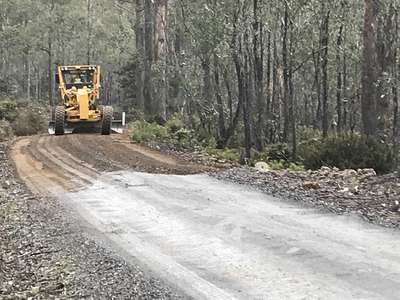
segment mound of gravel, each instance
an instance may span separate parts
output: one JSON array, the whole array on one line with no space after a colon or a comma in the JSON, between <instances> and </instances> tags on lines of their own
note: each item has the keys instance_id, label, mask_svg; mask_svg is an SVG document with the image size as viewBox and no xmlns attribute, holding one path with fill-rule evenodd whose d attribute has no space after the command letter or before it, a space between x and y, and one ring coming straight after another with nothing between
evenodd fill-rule
<instances>
[{"instance_id":1,"label":"mound of gravel","mask_svg":"<svg viewBox=\"0 0 400 300\"><path fill-rule=\"evenodd\" d=\"M74 221L68 217L68 213L62 206L52 199L38 197L30 193L25 186L18 181L13 167L9 162L7 156L7 145L0 144L0 299L80 299L84 298L95 299L180 299L184 298L158 280L145 275L139 267L130 265L120 258L88 238Z\"/></svg>"}]
</instances>

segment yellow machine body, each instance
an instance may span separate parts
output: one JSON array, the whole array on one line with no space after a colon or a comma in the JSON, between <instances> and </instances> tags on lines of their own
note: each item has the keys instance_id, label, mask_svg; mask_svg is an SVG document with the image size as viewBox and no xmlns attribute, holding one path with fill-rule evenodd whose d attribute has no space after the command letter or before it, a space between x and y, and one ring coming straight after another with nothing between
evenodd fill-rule
<instances>
[{"instance_id":1,"label":"yellow machine body","mask_svg":"<svg viewBox=\"0 0 400 300\"><path fill-rule=\"evenodd\" d=\"M90 65L71 65L69 66L58 66L57 71L57 79L61 98L65 107L66 117L66 122L76 123L81 122L97 122L101 121L101 112L98 103L100 87L100 66Z\"/></svg>"},{"instance_id":2,"label":"yellow machine body","mask_svg":"<svg viewBox=\"0 0 400 300\"><path fill-rule=\"evenodd\" d=\"M56 80L60 96L60 103L53 108L51 121L49 123L49 134L61 135L87 129L100 129L102 135L108 135L112 132L120 132L122 121L113 120L113 107L99 104L100 88L100 66L94 65L69 65L67 66L57 66Z\"/></svg>"}]
</instances>

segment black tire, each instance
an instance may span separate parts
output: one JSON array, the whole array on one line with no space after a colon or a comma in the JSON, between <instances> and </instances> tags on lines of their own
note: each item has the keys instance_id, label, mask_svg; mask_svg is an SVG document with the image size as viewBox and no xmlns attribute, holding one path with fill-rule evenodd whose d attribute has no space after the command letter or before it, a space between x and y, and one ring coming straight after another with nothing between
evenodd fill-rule
<instances>
[{"instance_id":1,"label":"black tire","mask_svg":"<svg viewBox=\"0 0 400 300\"><path fill-rule=\"evenodd\" d=\"M57 106L55 109L55 135L64 135L65 131L64 132L65 114L65 107L63 106Z\"/></svg>"},{"instance_id":2,"label":"black tire","mask_svg":"<svg viewBox=\"0 0 400 300\"><path fill-rule=\"evenodd\" d=\"M101 135L110 135L111 131L111 125L113 117L113 108L110 106L103 106L102 119Z\"/></svg>"}]
</instances>

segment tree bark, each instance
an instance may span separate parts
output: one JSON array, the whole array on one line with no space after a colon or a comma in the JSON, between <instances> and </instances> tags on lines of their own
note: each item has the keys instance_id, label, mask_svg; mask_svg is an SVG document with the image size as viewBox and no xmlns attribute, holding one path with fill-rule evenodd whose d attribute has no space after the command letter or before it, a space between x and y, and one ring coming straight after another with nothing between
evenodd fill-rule
<instances>
[{"instance_id":1,"label":"tree bark","mask_svg":"<svg viewBox=\"0 0 400 300\"><path fill-rule=\"evenodd\" d=\"M223 140L225 139L226 134L225 121L225 117L223 101L221 94L220 85L219 64L217 55L214 55L214 71L215 89L215 93L218 115L218 144L221 145Z\"/></svg>"},{"instance_id":2,"label":"tree bark","mask_svg":"<svg viewBox=\"0 0 400 300\"><path fill-rule=\"evenodd\" d=\"M87 0L87 64L90 65L91 61L91 44L92 34L91 15L91 0Z\"/></svg>"},{"instance_id":3,"label":"tree bark","mask_svg":"<svg viewBox=\"0 0 400 300\"><path fill-rule=\"evenodd\" d=\"M325 14L322 27L323 27L322 34L323 32L322 43L323 50L322 53L322 111L322 124L323 136L326 137L328 136L329 125L328 121L329 109L329 104L328 100L329 94L329 87L328 68L329 56L328 58L329 50L329 31L330 13L329 9Z\"/></svg>"},{"instance_id":4,"label":"tree bark","mask_svg":"<svg viewBox=\"0 0 400 300\"><path fill-rule=\"evenodd\" d=\"M289 10L288 5L289 4L285 3L284 19L283 28L282 50L283 70L283 115L284 119L283 140L287 144L289 140L289 126L290 128L289 111L288 103L289 101L289 79L288 56L288 42L289 20Z\"/></svg>"},{"instance_id":5,"label":"tree bark","mask_svg":"<svg viewBox=\"0 0 400 300\"><path fill-rule=\"evenodd\" d=\"M290 32L290 43L289 50L290 54L289 59L289 75L288 79L289 89L289 107L290 131L291 137L292 159L295 161L297 157L297 141L296 126L295 105L295 101L294 82L293 78L294 74L293 67L294 62L293 61L295 53L294 40L293 26L289 26L291 27Z\"/></svg>"},{"instance_id":6,"label":"tree bark","mask_svg":"<svg viewBox=\"0 0 400 300\"><path fill-rule=\"evenodd\" d=\"M144 111L144 98L143 94L144 78L144 66L143 61L145 57L144 48L145 50L144 35L144 29L143 22L144 24L143 7L143 0L136 0L135 13L136 13L135 24L135 31L136 41L135 39L136 50L138 54L135 73L136 99L136 106L139 110Z\"/></svg>"},{"instance_id":7,"label":"tree bark","mask_svg":"<svg viewBox=\"0 0 400 300\"><path fill-rule=\"evenodd\" d=\"M377 23L379 8L379 2L376 0L365 0L365 13L364 18L363 41L363 51L362 74L362 98L361 102L362 110L363 133L368 136L375 136L377 131L377 124L376 101L377 93L376 86L378 78L377 73Z\"/></svg>"},{"instance_id":8,"label":"tree bark","mask_svg":"<svg viewBox=\"0 0 400 300\"><path fill-rule=\"evenodd\" d=\"M250 59L246 52L244 55L244 74L245 74L243 83L244 87L243 100L243 120L244 126L245 144L244 142L245 150L245 159L244 163L248 164L250 160L251 156L252 141L251 134L251 126L252 122L251 117L251 86ZM244 40L247 41L247 38Z\"/></svg>"},{"instance_id":9,"label":"tree bark","mask_svg":"<svg viewBox=\"0 0 400 300\"><path fill-rule=\"evenodd\" d=\"M336 96L337 108L336 106L337 116L337 132L340 133L342 132L343 123L342 116L342 86L343 82L342 81L342 75L341 54L341 50L343 39L343 30L344 26L342 22L339 30L337 40L336 58L337 68L337 77Z\"/></svg>"},{"instance_id":10,"label":"tree bark","mask_svg":"<svg viewBox=\"0 0 400 300\"><path fill-rule=\"evenodd\" d=\"M152 87L153 89L152 78L152 67L154 54L153 31L153 15L152 0L144 0L144 40L145 44L144 73L144 81L143 92L144 100L145 116L147 120L152 121L155 116L155 110L153 100L153 94Z\"/></svg>"},{"instance_id":11,"label":"tree bark","mask_svg":"<svg viewBox=\"0 0 400 300\"><path fill-rule=\"evenodd\" d=\"M345 101L343 103L343 108L342 113L343 111L342 118L342 129L347 130L348 130L348 107L349 105L347 87L348 89L347 70L347 54L345 50L343 52L343 72L342 93L342 97Z\"/></svg>"},{"instance_id":12,"label":"tree bark","mask_svg":"<svg viewBox=\"0 0 400 300\"><path fill-rule=\"evenodd\" d=\"M253 44L254 66L254 77L255 89L257 105L257 115L256 138L256 147L258 151L262 150L264 146L264 114L265 110L264 87L264 66L264 57L263 34L263 27L260 21L260 14L262 9L259 4L258 0L253 0Z\"/></svg>"},{"instance_id":13,"label":"tree bark","mask_svg":"<svg viewBox=\"0 0 400 300\"><path fill-rule=\"evenodd\" d=\"M161 78L160 89L158 93L157 106L157 115L160 120L166 121L167 117L167 113L166 111L168 99L168 89L167 66L167 56L168 52L167 41L167 28L168 4L168 0L157 0L155 4L155 31L154 35L155 45L155 61L158 61L161 68Z\"/></svg>"}]
</instances>

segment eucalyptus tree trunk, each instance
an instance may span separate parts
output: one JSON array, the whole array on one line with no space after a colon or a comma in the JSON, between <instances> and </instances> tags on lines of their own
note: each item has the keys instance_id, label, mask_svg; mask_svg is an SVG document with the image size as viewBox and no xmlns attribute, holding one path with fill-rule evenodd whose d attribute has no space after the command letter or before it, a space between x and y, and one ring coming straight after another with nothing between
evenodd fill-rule
<instances>
[{"instance_id":1,"label":"eucalyptus tree trunk","mask_svg":"<svg viewBox=\"0 0 400 300\"><path fill-rule=\"evenodd\" d=\"M245 153L245 157L244 163L248 164L251 157L252 139L251 124L252 126L251 111L251 96L252 98L251 90L252 76L251 72L250 59L250 53L245 50L243 52L244 58L244 64L243 68L244 76L243 88L244 86L243 97L243 113L244 133L245 141L244 139ZM248 42L247 34L244 40L244 43Z\"/></svg>"},{"instance_id":2,"label":"eucalyptus tree trunk","mask_svg":"<svg viewBox=\"0 0 400 300\"><path fill-rule=\"evenodd\" d=\"M26 91L27 101L30 102L31 100L31 69L31 65L30 58L28 55L27 64L27 93Z\"/></svg>"},{"instance_id":3,"label":"eucalyptus tree trunk","mask_svg":"<svg viewBox=\"0 0 400 300\"><path fill-rule=\"evenodd\" d=\"M364 18L363 41L363 51L362 74L362 96L361 101L362 113L363 133L368 136L375 136L377 129L377 118L376 105L377 91L376 86L378 78L377 73L378 66L377 65L377 33L379 5L378 1L374 0L365 0L365 13Z\"/></svg>"},{"instance_id":4,"label":"eucalyptus tree trunk","mask_svg":"<svg viewBox=\"0 0 400 300\"><path fill-rule=\"evenodd\" d=\"M49 82L48 90L49 104L50 106L54 106L53 95L53 91L54 87L53 86L54 82L53 77L53 51L52 36L51 31L52 33L51 29L49 32L48 43L48 47L47 51L48 55L48 79L49 77L48 84Z\"/></svg>"},{"instance_id":5,"label":"eucalyptus tree trunk","mask_svg":"<svg viewBox=\"0 0 400 300\"><path fill-rule=\"evenodd\" d=\"M278 74L279 62L276 38L274 36L272 55L273 55L272 70L272 76L271 99L271 104L270 115L273 122L272 122L269 135L269 143L275 143L275 137L277 128L277 124L280 124L280 122L277 122L278 116L276 115L280 113L279 104L279 76Z\"/></svg>"},{"instance_id":6,"label":"eucalyptus tree trunk","mask_svg":"<svg viewBox=\"0 0 400 300\"><path fill-rule=\"evenodd\" d=\"M157 117L162 120L166 122L167 114L166 110L168 99L168 89L167 66L167 61L168 47L167 43L168 7L168 0L157 0L155 3L155 33L154 31L155 49L154 53L155 55L155 61L158 61L161 66L161 81L159 89L157 102L159 102L154 105L157 109Z\"/></svg>"},{"instance_id":7,"label":"eucalyptus tree trunk","mask_svg":"<svg viewBox=\"0 0 400 300\"><path fill-rule=\"evenodd\" d=\"M92 33L91 16L91 11L92 5L91 1L93 0L87 0L87 41L87 64L90 65L91 61L91 47Z\"/></svg>"},{"instance_id":8,"label":"eucalyptus tree trunk","mask_svg":"<svg viewBox=\"0 0 400 300\"><path fill-rule=\"evenodd\" d=\"M272 115L271 110L272 103L271 84L271 67L272 63L271 38L271 34L272 33L268 32L267 53L267 61L266 82L266 86L267 90L266 93L267 97L266 110L265 116L268 122L267 124L270 124L271 119ZM264 131L264 138L268 138L269 125L266 125L266 127Z\"/></svg>"},{"instance_id":9,"label":"eucalyptus tree trunk","mask_svg":"<svg viewBox=\"0 0 400 300\"><path fill-rule=\"evenodd\" d=\"M283 74L283 113L284 121L283 136L283 140L286 144L289 140L289 129L290 125L289 108L289 77L288 54L289 56L288 49L288 43L289 21L289 8L287 3L285 3L285 7L282 32L282 52Z\"/></svg>"},{"instance_id":10,"label":"eucalyptus tree trunk","mask_svg":"<svg viewBox=\"0 0 400 300\"><path fill-rule=\"evenodd\" d=\"M342 96L345 101L343 102L342 119L342 129L346 130L347 132L348 128L348 109L349 105L348 96L348 90L347 92L348 86L348 79L347 68L348 70L347 63L347 53L345 49L343 52L343 60L342 58L343 63L342 70L343 70L342 95Z\"/></svg>"},{"instance_id":11,"label":"eucalyptus tree trunk","mask_svg":"<svg viewBox=\"0 0 400 300\"><path fill-rule=\"evenodd\" d=\"M147 120L153 120L155 116L154 112L155 112L153 100L152 67L154 55L154 41L153 43L154 23L152 1L150 0L144 0L144 46L145 50L144 52L145 56L143 61L144 63L144 83L143 90L144 102L145 116Z\"/></svg>"},{"instance_id":12,"label":"eucalyptus tree trunk","mask_svg":"<svg viewBox=\"0 0 400 300\"><path fill-rule=\"evenodd\" d=\"M294 44L294 36L293 27L291 24L290 29L290 41L289 50L290 54L289 59L289 73L288 80L289 78L288 84L289 98L288 109L290 124L291 145L292 155L292 159L296 161L297 155L297 135L296 130L295 101L295 97L296 97L294 89L294 56L296 50Z\"/></svg>"},{"instance_id":13,"label":"eucalyptus tree trunk","mask_svg":"<svg viewBox=\"0 0 400 300\"><path fill-rule=\"evenodd\" d=\"M399 73L399 65L398 67L399 59L399 39L397 35L394 41L394 50L393 57L392 72L394 80L392 84L393 104L393 125L392 123L393 134L392 141L396 151L398 149L399 139L398 141L399 135L398 126L399 126L398 122L399 116L399 102L398 95ZM396 11L394 17L394 24L395 32L397 33L399 29L399 22L398 17L399 19L398 11ZM397 157L397 164L399 162Z\"/></svg>"},{"instance_id":14,"label":"eucalyptus tree trunk","mask_svg":"<svg viewBox=\"0 0 400 300\"><path fill-rule=\"evenodd\" d=\"M215 95L217 104L218 120L218 145L222 145L225 138L226 137L225 118L224 106L222 97L221 93L220 80L220 73L219 69L220 69L217 55L214 54L214 71L215 91Z\"/></svg>"},{"instance_id":15,"label":"eucalyptus tree trunk","mask_svg":"<svg viewBox=\"0 0 400 300\"><path fill-rule=\"evenodd\" d=\"M387 79L388 75L392 73L392 66L396 63L394 60L394 48L398 46L394 42L398 34L395 30L395 15L396 9L393 3L386 5L384 1L379 4L381 6L380 10L385 11L378 19L377 40L378 79L377 92L377 105L378 121L377 126L380 136L385 136L385 130L391 126L390 121L391 116L390 111L391 98L390 95L390 86Z\"/></svg>"},{"instance_id":16,"label":"eucalyptus tree trunk","mask_svg":"<svg viewBox=\"0 0 400 300\"><path fill-rule=\"evenodd\" d=\"M253 0L253 44L254 66L254 80L257 108L257 113L256 140L256 146L257 150L262 151L264 144L264 116L265 110L264 87L264 56L263 33L263 26L260 20L260 16L262 9L260 5L258 0Z\"/></svg>"},{"instance_id":17,"label":"eucalyptus tree trunk","mask_svg":"<svg viewBox=\"0 0 400 300\"><path fill-rule=\"evenodd\" d=\"M54 101L54 80L53 59L54 61L53 55L54 49L53 45L54 31L53 26L49 25L48 36L48 48L43 50L48 53L48 76L49 80L48 81L49 85L48 88L48 92L49 102L50 106L54 106L56 104ZM50 16L54 14L55 6L55 0L52 0L50 4L50 9L49 14Z\"/></svg>"},{"instance_id":18,"label":"eucalyptus tree trunk","mask_svg":"<svg viewBox=\"0 0 400 300\"><path fill-rule=\"evenodd\" d=\"M135 72L136 97L136 107L143 112L144 108L144 98L143 94L144 78L144 71L143 67L144 67L143 61L145 57L144 48L145 50L144 37L144 25L143 27L144 22L143 9L144 9L143 0L135 0L135 7L135 43L137 54L137 66Z\"/></svg>"},{"instance_id":19,"label":"eucalyptus tree trunk","mask_svg":"<svg viewBox=\"0 0 400 300\"><path fill-rule=\"evenodd\" d=\"M343 39L343 31L344 27L343 23L341 23L337 38L336 51L337 76L336 95L336 102L337 108L336 106L337 116L337 132L341 134L343 127L342 102L343 104L342 97L342 88L343 82L342 77L343 79L341 60L341 51Z\"/></svg>"},{"instance_id":20,"label":"eucalyptus tree trunk","mask_svg":"<svg viewBox=\"0 0 400 300\"><path fill-rule=\"evenodd\" d=\"M330 13L329 8L324 16L322 28L323 28L322 33L323 34L322 41L322 83L322 124L323 136L326 137L328 136L329 125L328 121L329 107L329 103L328 99L329 95L329 87L328 68L329 56L328 58L329 50L329 31Z\"/></svg>"}]
</instances>

